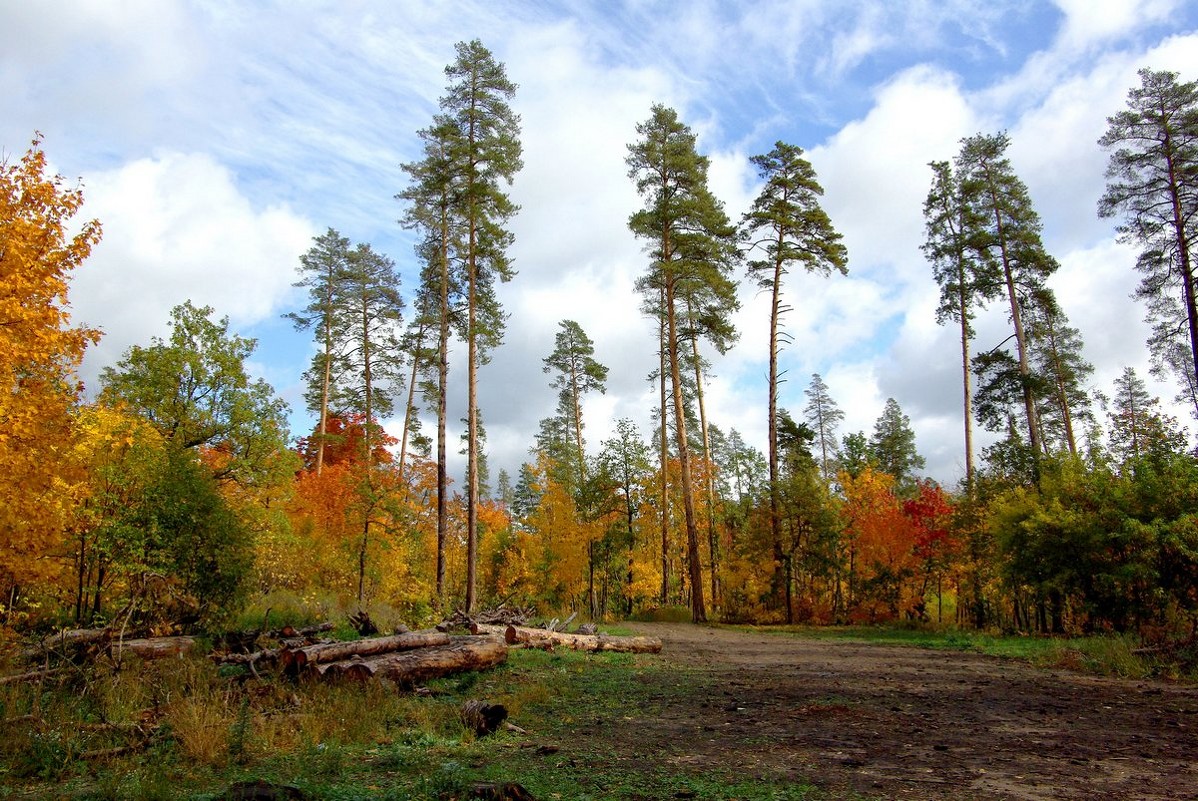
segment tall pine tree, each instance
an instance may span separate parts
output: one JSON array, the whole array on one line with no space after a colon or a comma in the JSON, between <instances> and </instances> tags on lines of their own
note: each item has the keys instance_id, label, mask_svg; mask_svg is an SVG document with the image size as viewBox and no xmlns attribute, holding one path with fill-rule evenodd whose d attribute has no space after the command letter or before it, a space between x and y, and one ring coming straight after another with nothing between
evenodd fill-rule
<instances>
[{"instance_id":1,"label":"tall pine tree","mask_svg":"<svg viewBox=\"0 0 1198 801\"><path fill-rule=\"evenodd\" d=\"M765 184L741 223L750 253L759 252L761 257L748 261L748 272L771 297L769 325L768 432L770 479L770 524L776 565L774 583L776 588L781 586L782 552L779 482L778 406L777 397L780 378L778 364L781 318L790 307L781 303L783 283L792 266L799 265L808 272L828 277L833 271L847 274L847 250L819 202L823 190L810 163L805 159L801 148L779 141L771 152L751 158Z\"/></svg>"},{"instance_id":2,"label":"tall pine tree","mask_svg":"<svg viewBox=\"0 0 1198 801\"><path fill-rule=\"evenodd\" d=\"M1117 227L1121 241L1137 244L1141 249L1136 266L1143 276L1136 295L1148 303L1148 318L1155 328L1150 342L1159 371L1175 371L1183 388L1193 387L1198 375L1198 287L1195 280L1195 247L1198 242L1198 81L1179 82L1177 73L1140 69L1141 86L1129 91L1127 109L1108 118L1108 129L1098 143L1111 151L1107 172L1107 188L1099 203L1099 214L1105 218L1123 214L1124 221ZM1188 351L1188 358L1178 358L1177 343L1182 342ZM1185 391L1187 397L1198 401L1198 395Z\"/></svg>"},{"instance_id":3,"label":"tall pine tree","mask_svg":"<svg viewBox=\"0 0 1198 801\"><path fill-rule=\"evenodd\" d=\"M1009 139L1004 132L993 135L978 135L964 139L956 163L960 184L961 202L967 205L970 219L983 220L969 244L984 265L985 274L998 274L1007 299L1015 346L1015 361L1021 382L1021 394L1030 450L1033 481L1038 477L1038 459L1043 450L1027 333L1025 329L1022 297L1043 288L1045 281L1059 266L1045 250L1040 236L1041 224L1024 183L1016 174L1006 155Z\"/></svg>"},{"instance_id":4,"label":"tall pine tree","mask_svg":"<svg viewBox=\"0 0 1198 801\"><path fill-rule=\"evenodd\" d=\"M627 161L630 175L646 205L630 217L629 225L634 234L649 241L653 260L647 273L638 281L638 287L655 311L662 326L662 349L672 391L673 419L687 537L688 570L693 620L706 621L706 614L682 380L684 328L688 320L686 304L717 310L734 307L735 284L730 274L736 259L735 231L721 205L707 187L708 160L696 152L694 134L679 120L675 110L654 104L650 118L636 127L641 140L629 146ZM709 321L710 327L727 322L717 317Z\"/></svg>"},{"instance_id":5,"label":"tall pine tree","mask_svg":"<svg viewBox=\"0 0 1198 801\"><path fill-rule=\"evenodd\" d=\"M507 252L514 238L505 226L518 210L501 185L510 183L521 168L520 118L509 105L518 87L507 78L505 68L478 39L456 44L457 59L445 69L450 86L441 101L441 110L457 132L449 150L456 187L456 212L460 220L466 301L465 338L467 347L467 577L465 593L465 612L474 610L477 566L480 440L477 378L478 366L487 360L489 351L502 341L504 316L495 293L495 280L506 281L515 276Z\"/></svg>"}]
</instances>

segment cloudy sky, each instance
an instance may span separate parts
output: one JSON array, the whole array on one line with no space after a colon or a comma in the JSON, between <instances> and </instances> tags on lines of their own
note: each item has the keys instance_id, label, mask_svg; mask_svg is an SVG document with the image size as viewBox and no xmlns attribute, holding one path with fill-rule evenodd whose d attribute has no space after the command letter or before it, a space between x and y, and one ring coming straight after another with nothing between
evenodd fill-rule
<instances>
[{"instance_id":1,"label":"cloudy sky","mask_svg":"<svg viewBox=\"0 0 1198 801\"><path fill-rule=\"evenodd\" d=\"M457 41L481 38L519 86L513 105L522 118L525 166L510 191L523 210L513 222L516 278L499 292L510 318L505 342L479 376L493 469L518 467L556 399L541 368L561 319L579 321L610 370L607 395L589 397L585 410L592 452L621 416L649 429L656 327L641 316L632 284L647 264L642 246L627 230L627 217L641 206L623 160L653 102L675 107L711 160L710 186L737 220L760 188L748 158L783 140L805 149L825 189L824 206L849 249L849 276L792 278L782 405L798 414L812 373L821 373L846 416L841 433L870 430L889 396L910 416L930 477L952 484L963 472L957 342L953 330L934 324L938 292L919 250L931 159L951 159L964 135L1009 131L1009 155L1043 219L1046 244L1063 266L1052 283L1070 320L1080 329L1101 391L1129 364L1147 377L1146 327L1133 300L1135 252L1114 242L1114 221L1095 216L1107 156L1095 143L1146 65L1198 79L1198 5L1186 0L764 0L756 2L636 0L266 3L141 0L74 2L0 0L0 158L16 159L39 130L54 170L84 183L87 216L102 220L105 237L72 285L74 317L106 331L82 370L87 386L129 346L165 334L169 308L188 299L229 316L236 331L260 339L252 368L293 404L293 434L310 431L299 379L313 352L309 337L279 318L305 301L292 286L299 255L329 226L394 258L409 288L418 269L395 195L406 186L400 164L420 157L416 131L430 124ZM713 361L708 417L765 449L767 299L742 280L738 347ZM980 326L978 346L991 348L1004 338L1005 317L998 308ZM461 369L452 418L462 416Z\"/></svg>"}]
</instances>

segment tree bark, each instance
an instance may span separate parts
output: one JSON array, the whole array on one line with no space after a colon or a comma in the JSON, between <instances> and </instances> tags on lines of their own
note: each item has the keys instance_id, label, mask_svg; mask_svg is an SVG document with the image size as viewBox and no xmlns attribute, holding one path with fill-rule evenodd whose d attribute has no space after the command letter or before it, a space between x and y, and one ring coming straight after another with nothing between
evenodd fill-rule
<instances>
[{"instance_id":1,"label":"tree bark","mask_svg":"<svg viewBox=\"0 0 1198 801\"><path fill-rule=\"evenodd\" d=\"M631 636L625 637L600 634L594 635L572 634L525 627L509 626L504 629L504 640L510 645L520 644L528 647L543 648L562 647L574 650L597 652L658 653L662 650L662 641L656 638L641 636Z\"/></svg>"},{"instance_id":2,"label":"tree bark","mask_svg":"<svg viewBox=\"0 0 1198 801\"><path fill-rule=\"evenodd\" d=\"M279 653L279 662L283 670L290 675L297 675L310 665L343 661L356 657L365 657L416 649L449 645L451 641L450 635L435 631L418 631L388 636L362 639L354 641L319 644L296 648L282 648Z\"/></svg>"},{"instance_id":3,"label":"tree bark","mask_svg":"<svg viewBox=\"0 0 1198 801\"><path fill-rule=\"evenodd\" d=\"M494 637L452 637L449 645L388 653L359 660L335 662L316 665L316 672L325 678L338 678L364 681L368 679L387 679L403 686L410 686L418 682L466 671L488 669L506 661L509 646Z\"/></svg>"},{"instance_id":4,"label":"tree bark","mask_svg":"<svg viewBox=\"0 0 1198 801\"><path fill-rule=\"evenodd\" d=\"M691 475L683 399L676 311L675 307L677 300L674 293L675 279L666 276L666 304L667 338L671 383L673 394L676 445L680 464L680 474L687 543L688 569L691 593L692 621L697 623L706 622L701 560L694 506L693 484Z\"/></svg>"},{"instance_id":5,"label":"tree bark","mask_svg":"<svg viewBox=\"0 0 1198 801\"><path fill-rule=\"evenodd\" d=\"M119 640L112 641L109 651L114 660L118 660L127 652L145 661L149 661L173 657L180 657L190 652L195 648L196 642L194 638L182 636Z\"/></svg>"}]
</instances>

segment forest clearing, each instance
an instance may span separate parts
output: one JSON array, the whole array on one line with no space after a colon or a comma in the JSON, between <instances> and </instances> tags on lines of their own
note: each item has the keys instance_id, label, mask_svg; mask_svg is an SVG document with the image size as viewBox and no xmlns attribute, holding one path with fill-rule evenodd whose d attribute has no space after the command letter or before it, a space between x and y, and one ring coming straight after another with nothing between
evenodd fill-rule
<instances>
[{"instance_id":1,"label":"forest clearing","mask_svg":"<svg viewBox=\"0 0 1198 801\"><path fill-rule=\"evenodd\" d=\"M179 297L164 327L82 378L85 354L103 346L103 327L72 316L69 288L106 233L33 135L25 155L0 159L0 798L435 799L1151 799L1190 797L1198 769L1198 448L1177 414L1198 417L1198 80L1144 65L1096 141L1108 157L1097 217L1117 219L1115 242L1137 255L1153 376L1176 383L1169 407L1128 364L1103 390L1067 311L1086 305L1053 283L1063 266L1015 160L1019 140L1007 130L978 131L921 168L924 299L906 298L958 339L908 378L921 383L937 361L959 367L961 407L937 423L961 428L959 483L929 476L910 416L889 396L872 430L841 431L847 413L818 372L799 394L786 388L798 331L830 310L799 307L813 285L848 280L850 255L805 148L781 139L739 164L753 184L738 220L708 183L718 158L674 106L653 100L621 145L624 200L612 207L640 256L628 281L651 370L601 363L595 341L577 320L562 318L535 365L557 405L514 445L528 460L492 475L482 388L501 385L531 405L532 391L487 365L521 317L500 288L515 279L515 179L542 140L526 129L507 67L479 38L456 43L441 95L388 189L412 250L401 262L330 225L287 268L292 294L270 313L310 339L304 357L277 371L310 416L301 427L254 357L259 344L206 302ZM761 396L718 421L717 370L749 321L756 327ZM643 385L635 404L605 407L596 396L629 381ZM765 299L758 320L740 311L751 290ZM732 425L761 428L758 447Z\"/></svg>"},{"instance_id":2,"label":"forest clearing","mask_svg":"<svg viewBox=\"0 0 1198 801\"><path fill-rule=\"evenodd\" d=\"M39 724L19 712L23 690L0 685L6 721L0 766L0 798L595 799L1028 799L1166 799L1190 797L1198 772L1191 756L1198 750L1198 687L1144 678L1108 678L976 652L969 639L940 638L940 648L890 645L918 632L844 631L835 636L672 623L634 623L623 627L638 639L655 638L665 644L659 654L516 650L500 668L429 682L413 693L371 683L203 677L196 663L180 670L203 714L178 697L159 710L174 726L144 750L81 758L85 732L126 725L101 688L108 679L123 684L128 717L131 685L166 684L146 664L92 679L81 703L56 711L52 699L74 684L45 685ZM468 730L456 711L464 702L485 697L507 705L507 726L488 736ZM1083 661L1067 640L1053 658L1057 665ZM236 795L240 788L274 795Z\"/></svg>"}]
</instances>

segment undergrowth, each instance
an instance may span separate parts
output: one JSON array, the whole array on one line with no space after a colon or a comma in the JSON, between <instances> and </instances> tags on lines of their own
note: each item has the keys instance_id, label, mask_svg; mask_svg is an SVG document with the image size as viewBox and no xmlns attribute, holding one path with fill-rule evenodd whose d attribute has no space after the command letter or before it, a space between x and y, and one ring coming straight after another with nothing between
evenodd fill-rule
<instances>
[{"instance_id":1,"label":"undergrowth","mask_svg":"<svg viewBox=\"0 0 1198 801\"><path fill-rule=\"evenodd\" d=\"M638 751L621 736L668 703L701 691L708 677L667 668L654 656L513 650L501 668L429 682L425 694L402 692L380 683L340 685L227 676L203 658L125 664L122 670L97 666L40 684L0 685L0 798L141 799L215 799L237 781L261 781L296 787L309 799L454 799L476 782L518 782L538 799L678 798L758 800L827 798L808 786L781 778L733 776L715 767L675 764ZM506 705L510 721L523 729L480 738L460 724L460 704L475 697Z\"/></svg>"}]
</instances>

